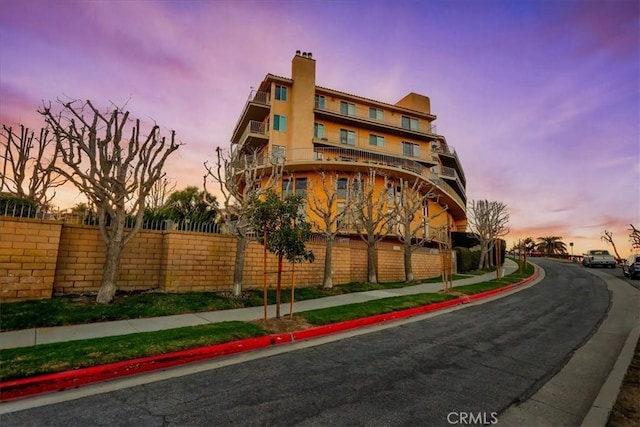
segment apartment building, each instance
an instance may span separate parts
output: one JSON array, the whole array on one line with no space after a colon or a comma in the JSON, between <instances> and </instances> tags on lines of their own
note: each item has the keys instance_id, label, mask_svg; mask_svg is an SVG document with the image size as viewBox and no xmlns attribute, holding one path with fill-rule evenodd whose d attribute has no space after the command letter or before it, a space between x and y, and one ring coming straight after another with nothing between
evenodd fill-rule
<instances>
[{"instance_id":1,"label":"apartment building","mask_svg":"<svg viewBox=\"0 0 640 427\"><path fill-rule=\"evenodd\" d=\"M309 191L318 192L322 189L319 170L332 175L337 197L336 210L340 211L349 204L349 196L356 182L374 170L380 197L398 198L403 188L396 183L420 183L420 191L437 195L424 200L424 206L412 221L422 223L418 238L431 237L437 240L438 234L445 228L455 231L466 231L466 179L457 153L437 131L434 123L436 116L431 113L430 98L411 92L394 104L390 104L316 85L316 62L311 53L297 51L292 61L291 78L268 74L257 88L252 90L235 127L231 140L234 157L257 153L264 159L264 168L274 162L283 165L285 173L281 184L275 191L303 194L311 199ZM341 231L343 235L355 234L352 225L345 223ZM387 232L389 239L394 239L394 230L391 226ZM313 216L308 207L307 215Z\"/></svg>"}]
</instances>

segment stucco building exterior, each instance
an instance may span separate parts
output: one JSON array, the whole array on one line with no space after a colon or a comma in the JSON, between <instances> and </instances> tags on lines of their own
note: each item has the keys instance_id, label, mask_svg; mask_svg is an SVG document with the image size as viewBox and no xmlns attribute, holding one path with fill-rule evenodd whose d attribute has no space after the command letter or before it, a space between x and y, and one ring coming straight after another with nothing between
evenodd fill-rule
<instances>
[{"instance_id":1,"label":"stucco building exterior","mask_svg":"<svg viewBox=\"0 0 640 427\"><path fill-rule=\"evenodd\" d=\"M290 78L269 74L250 95L233 131L231 142L234 157L257 153L265 159L282 165L285 172L282 183L276 187L276 192L304 194L309 199L322 199L319 170L336 177L332 182L337 196L336 211L347 208L357 181L375 169L379 197L399 198L402 190L398 183L420 183L420 191L429 192L436 196L425 199L423 208L413 218L414 223L421 223L417 238L431 237L437 240L439 230L446 227L452 231L465 231L467 223L466 212L466 179L457 153L436 130L429 97L410 92L394 105L316 85L316 62L311 53L297 51L293 58ZM345 222L340 234L355 235L352 225ZM389 239L393 239L394 230L391 226L387 233ZM307 207L307 215L314 216L313 212Z\"/></svg>"}]
</instances>

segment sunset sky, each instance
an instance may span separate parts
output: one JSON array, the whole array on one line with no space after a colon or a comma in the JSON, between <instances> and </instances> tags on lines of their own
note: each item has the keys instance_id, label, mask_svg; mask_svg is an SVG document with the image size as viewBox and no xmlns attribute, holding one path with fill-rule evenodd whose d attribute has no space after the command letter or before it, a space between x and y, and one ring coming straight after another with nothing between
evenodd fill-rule
<instances>
[{"instance_id":1,"label":"sunset sky","mask_svg":"<svg viewBox=\"0 0 640 427\"><path fill-rule=\"evenodd\" d=\"M204 160L212 160L215 146L228 147L231 134L252 87L257 87L267 73L289 77L295 50L312 52L316 63L318 85L390 103L413 91L429 96L439 132L458 153L466 174L468 200L500 200L509 206L511 233L506 237L509 246L520 237L562 236L564 243L574 242L574 254L607 246L599 240L603 230L612 230L621 256L629 255L628 224L640 225L640 4L637 0L557 0L291 1L198 1L0 0L0 122L12 125L22 122L38 129L43 123L36 111L43 102L63 97L90 99L105 109L112 103L126 106L133 116L156 121L167 134L173 128L184 145L169 161L167 175L181 187L201 184ZM83 200L73 189L61 192L53 202L65 208Z\"/></svg>"}]
</instances>

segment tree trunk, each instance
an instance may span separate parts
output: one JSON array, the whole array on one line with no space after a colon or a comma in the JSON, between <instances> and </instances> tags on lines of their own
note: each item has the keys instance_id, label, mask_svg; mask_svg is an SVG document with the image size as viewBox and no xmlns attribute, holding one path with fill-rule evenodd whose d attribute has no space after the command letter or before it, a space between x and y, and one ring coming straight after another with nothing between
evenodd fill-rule
<instances>
[{"instance_id":1,"label":"tree trunk","mask_svg":"<svg viewBox=\"0 0 640 427\"><path fill-rule=\"evenodd\" d=\"M99 304L107 304L111 302L115 296L117 288L117 279L119 271L120 260L122 248L119 239L117 242L114 238L107 246L106 253L106 257L103 268L103 276L100 288L96 300Z\"/></svg>"},{"instance_id":2,"label":"tree trunk","mask_svg":"<svg viewBox=\"0 0 640 427\"><path fill-rule=\"evenodd\" d=\"M404 259L405 281L409 282L414 280L414 276L412 268L412 250L410 241L405 241L404 246Z\"/></svg>"},{"instance_id":3,"label":"tree trunk","mask_svg":"<svg viewBox=\"0 0 640 427\"><path fill-rule=\"evenodd\" d=\"M333 241L331 238L327 238L325 252L324 274L323 283L323 289L329 289L333 287L332 282L332 255Z\"/></svg>"},{"instance_id":4,"label":"tree trunk","mask_svg":"<svg viewBox=\"0 0 640 427\"><path fill-rule=\"evenodd\" d=\"M281 285L283 261L283 256L279 254L278 259L278 269L277 276L276 299L276 319L280 319L281 292Z\"/></svg>"},{"instance_id":5,"label":"tree trunk","mask_svg":"<svg viewBox=\"0 0 640 427\"><path fill-rule=\"evenodd\" d=\"M235 259L234 276L233 283L232 292L235 297L240 297L242 293L243 272L244 268L245 261L245 257L248 240L246 237L242 236L237 238L236 255Z\"/></svg>"},{"instance_id":6,"label":"tree trunk","mask_svg":"<svg viewBox=\"0 0 640 427\"><path fill-rule=\"evenodd\" d=\"M482 241L481 244L481 249L479 263L478 268L481 269L488 268L488 244L486 241Z\"/></svg>"},{"instance_id":7,"label":"tree trunk","mask_svg":"<svg viewBox=\"0 0 640 427\"><path fill-rule=\"evenodd\" d=\"M372 239L367 242L367 262L368 278L368 282L373 283L377 283L377 275L376 271L377 269L375 240L374 242Z\"/></svg>"}]
</instances>

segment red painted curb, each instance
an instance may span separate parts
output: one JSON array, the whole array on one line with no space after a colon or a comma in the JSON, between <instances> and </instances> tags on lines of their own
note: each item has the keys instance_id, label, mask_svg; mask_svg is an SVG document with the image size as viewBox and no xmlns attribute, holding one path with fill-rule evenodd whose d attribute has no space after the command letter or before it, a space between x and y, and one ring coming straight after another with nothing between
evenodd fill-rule
<instances>
[{"instance_id":1,"label":"red painted curb","mask_svg":"<svg viewBox=\"0 0 640 427\"><path fill-rule=\"evenodd\" d=\"M288 343L293 341L313 338L398 319L410 317L467 303L505 292L529 283L538 277L537 267L533 275L517 283L473 295L423 306L336 323L284 334L275 334L175 352L92 367L9 381L0 383L0 401L4 402L51 392L64 390L111 379L164 369L197 361L254 350L274 345Z\"/></svg>"},{"instance_id":2,"label":"red painted curb","mask_svg":"<svg viewBox=\"0 0 640 427\"><path fill-rule=\"evenodd\" d=\"M69 371L9 381L0 383L0 401L8 401L53 391L59 391L109 379L169 368L175 366L206 359L229 355L293 341L291 334L272 334L266 336L251 338L186 350L178 351L156 356L152 356Z\"/></svg>"},{"instance_id":3,"label":"red painted curb","mask_svg":"<svg viewBox=\"0 0 640 427\"><path fill-rule=\"evenodd\" d=\"M313 338L321 336L345 331L357 328L413 316L454 306L462 304L461 298L450 300L419 307L387 313L351 320L320 326L298 331L292 333L294 340L300 340Z\"/></svg>"}]
</instances>

